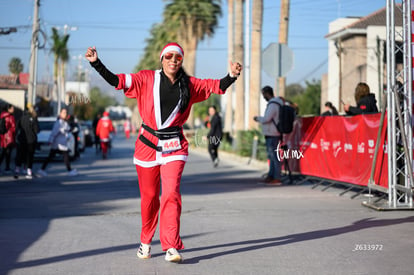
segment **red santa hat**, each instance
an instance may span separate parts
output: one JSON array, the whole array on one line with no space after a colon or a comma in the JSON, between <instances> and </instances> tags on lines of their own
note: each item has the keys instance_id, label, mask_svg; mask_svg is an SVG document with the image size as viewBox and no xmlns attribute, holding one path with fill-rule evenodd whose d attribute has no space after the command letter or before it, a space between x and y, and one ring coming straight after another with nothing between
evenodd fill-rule
<instances>
[{"instance_id":1,"label":"red santa hat","mask_svg":"<svg viewBox=\"0 0 414 275\"><path fill-rule=\"evenodd\" d=\"M184 52L181 46L177 43L176 43L172 42L174 43L169 43L165 45L161 52L160 57L160 61L161 61L163 56L168 52L175 51L177 52L184 57Z\"/></svg>"},{"instance_id":2,"label":"red santa hat","mask_svg":"<svg viewBox=\"0 0 414 275\"><path fill-rule=\"evenodd\" d=\"M110 116L109 115L109 112L105 111L104 113L103 111L103 116L106 117Z\"/></svg>"}]
</instances>

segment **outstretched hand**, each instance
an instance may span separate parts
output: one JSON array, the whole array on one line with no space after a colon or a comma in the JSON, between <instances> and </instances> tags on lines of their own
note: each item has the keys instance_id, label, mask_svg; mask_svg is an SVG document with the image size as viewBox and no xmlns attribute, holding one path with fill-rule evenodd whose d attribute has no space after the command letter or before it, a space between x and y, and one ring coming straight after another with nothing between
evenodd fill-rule
<instances>
[{"instance_id":1,"label":"outstretched hand","mask_svg":"<svg viewBox=\"0 0 414 275\"><path fill-rule=\"evenodd\" d=\"M94 47L90 47L88 48L86 53L85 55L86 59L90 62L94 62L98 60L98 56L95 45Z\"/></svg>"},{"instance_id":2,"label":"outstretched hand","mask_svg":"<svg viewBox=\"0 0 414 275\"><path fill-rule=\"evenodd\" d=\"M230 71L231 75L235 77L239 76L241 72L243 67L240 63L236 62L234 63L231 61L229 61L230 67Z\"/></svg>"}]
</instances>

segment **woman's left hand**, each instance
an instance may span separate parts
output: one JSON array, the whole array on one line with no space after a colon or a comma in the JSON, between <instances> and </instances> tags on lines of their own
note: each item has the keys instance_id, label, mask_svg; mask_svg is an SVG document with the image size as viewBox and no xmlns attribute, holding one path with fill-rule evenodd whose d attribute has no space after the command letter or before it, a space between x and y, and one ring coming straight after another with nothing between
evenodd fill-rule
<instances>
[{"instance_id":1,"label":"woman's left hand","mask_svg":"<svg viewBox=\"0 0 414 275\"><path fill-rule=\"evenodd\" d=\"M243 67L242 64L241 64L237 62L233 63L234 62L230 61L230 70L231 76L235 77L239 76L241 72Z\"/></svg>"}]
</instances>

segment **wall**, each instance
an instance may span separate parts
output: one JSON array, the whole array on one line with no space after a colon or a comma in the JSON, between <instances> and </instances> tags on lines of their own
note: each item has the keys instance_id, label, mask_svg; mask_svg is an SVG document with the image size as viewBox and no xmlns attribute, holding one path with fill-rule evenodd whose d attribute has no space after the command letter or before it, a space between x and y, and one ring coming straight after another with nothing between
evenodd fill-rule
<instances>
[{"instance_id":1,"label":"wall","mask_svg":"<svg viewBox=\"0 0 414 275\"><path fill-rule=\"evenodd\" d=\"M23 110L25 109L25 90L16 90L4 89L0 89L0 99L11 104L20 109Z\"/></svg>"}]
</instances>

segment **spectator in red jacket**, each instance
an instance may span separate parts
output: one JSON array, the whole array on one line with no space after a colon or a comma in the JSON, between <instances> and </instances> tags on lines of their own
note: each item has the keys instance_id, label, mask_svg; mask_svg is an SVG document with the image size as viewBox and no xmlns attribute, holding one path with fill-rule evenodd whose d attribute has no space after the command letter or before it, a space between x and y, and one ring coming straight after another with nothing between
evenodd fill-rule
<instances>
[{"instance_id":1,"label":"spectator in red jacket","mask_svg":"<svg viewBox=\"0 0 414 275\"><path fill-rule=\"evenodd\" d=\"M7 104L4 109L0 116L1 119L5 118L5 123L7 131L3 134L0 135L1 154L0 155L0 168L4 157L6 162L5 173L11 173L10 164L11 153L13 148L15 147L16 125L14 115L13 117L14 110L14 106L10 104Z\"/></svg>"},{"instance_id":2,"label":"spectator in red jacket","mask_svg":"<svg viewBox=\"0 0 414 275\"><path fill-rule=\"evenodd\" d=\"M96 135L99 136L101 144L102 151L102 155L103 159L107 158L108 147L109 148L111 140L111 133L115 133L115 129L113 126L112 122L109 117L109 113L105 111L103 114L103 116L98 122L96 131Z\"/></svg>"}]
</instances>

